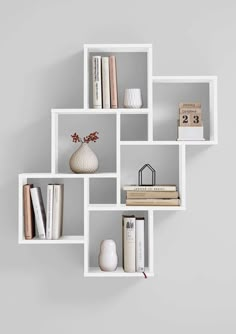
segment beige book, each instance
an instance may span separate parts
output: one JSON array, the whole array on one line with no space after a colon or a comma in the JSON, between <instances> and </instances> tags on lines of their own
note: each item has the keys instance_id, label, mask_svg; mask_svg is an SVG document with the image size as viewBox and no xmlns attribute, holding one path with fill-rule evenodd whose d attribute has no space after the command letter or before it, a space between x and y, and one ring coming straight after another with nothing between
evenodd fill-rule
<instances>
[{"instance_id":1,"label":"beige book","mask_svg":"<svg viewBox=\"0 0 236 334\"><path fill-rule=\"evenodd\" d=\"M127 199L175 199L179 197L177 191L158 191L160 192L152 191L127 191Z\"/></svg>"},{"instance_id":2,"label":"beige book","mask_svg":"<svg viewBox=\"0 0 236 334\"><path fill-rule=\"evenodd\" d=\"M52 239L54 240L58 239L62 236L63 224L63 216L64 196L64 185L62 184L55 184L53 190L54 190L53 195L53 209L52 228Z\"/></svg>"},{"instance_id":3,"label":"beige book","mask_svg":"<svg viewBox=\"0 0 236 334\"><path fill-rule=\"evenodd\" d=\"M123 244L123 267L125 272L134 272L136 271L135 260L136 247L135 246L135 216L129 216L123 215L122 227L123 237L122 236Z\"/></svg>"},{"instance_id":4,"label":"beige book","mask_svg":"<svg viewBox=\"0 0 236 334\"><path fill-rule=\"evenodd\" d=\"M180 204L180 199L127 199L126 201L126 205L129 206L179 206Z\"/></svg>"},{"instance_id":5,"label":"beige book","mask_svg":"<svg viewBox=\"0 0 236 334\"><path fill-rule=\"evenodd\" d=\"M109 59L109 63L110 81L110 86L111 104L111 108L118 108L118 100L117 83L117 72L116 61L116 57L114 56L110 56Z\"/></svg>"},{"instance_id":6,"label":"beige book","mask_svg":"<svg viewBox=\"0 0 236 334\"><path fill-rule=\"evenodd\" d=\"M101 109L102 107L102 83L101 74L102 76L101 69L101 56L93 56L92 59L92 71L93 89L93 108Z\"/></svg>"},{"instance_id":7,"label":"beige book","mask_svg":"<svg viewBox=\"0 0 236 334\"><path fill-rule=\"evenodd\" d=\"M109 57L102 57L102 89L103 99L102 97L103 107L105 109L110 109L110 87L109 68Z\"/></svg>"},{"instance_id":8,"label":"beige book","mask_svg":"<svg viewBox=\"0 0 236 334\"><path fill-rule=\"evenodd\" d=\"M24 222L24 229L25 239L29 240L35 237L35 219L34 214L31 197L30 192L30 190L33 186L33 184L27 184L23 186L23 202Z\"/></svg>"}]
</instances>

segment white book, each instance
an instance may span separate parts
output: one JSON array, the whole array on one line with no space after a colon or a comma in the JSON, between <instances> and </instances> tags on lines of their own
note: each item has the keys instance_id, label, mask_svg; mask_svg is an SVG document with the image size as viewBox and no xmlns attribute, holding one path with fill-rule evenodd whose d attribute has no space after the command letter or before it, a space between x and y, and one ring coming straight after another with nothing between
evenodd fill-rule
<instances>
[{"instance_id":1,"label":"white book","mask_svg":"<svg viewBox=\"0 0 236 334\"><path fill-rule=\"evenodd\" d=\"M96 108L101 109L102 107L102 88L101 69L101 56L93 56L92 59L92 71L93 89L93 108Z\"/></svg>"},{"instance_id":2,"label":"white book","mask_svg":"<svg viewBox=\"0 0 236 334\"><path fill-rule=\"evenodd\" d=\"M103 108L108 109L110 109L110 87L109 68L109 57L102 57L102 90L103 98L102 100Z\"/></svg>"},{"instance_id":3,"label":"white book","mask_svg":"<svg viewBox=\"0 0 236 334\"><path fill-rule=\"evenodd\" d=\"M50 183L47 187L47 207L46 224L46 238L48 239L52 239L52 234L53 216L53 200L54 186L51 184Z\"/></svg>"},{"instance_id":4,"label":"white book","mask_svg":"<svg viewBox=\"0 0 236 334\"><path fill-rule=\"evenodd\" d=\"M125 272L131 272L131 273L136 271L135 264L135 216L125 216L124 214L123 219L122 227L123 229L123 267Z\"/></svg>"},{"instance_id":5,"label":"white book","mask_svg":"<svg viewBox=\"0 0 236 334\"><path fill-rule=\"evenodd\" d=\"M56 184L54 185L53 198L53 214L52 233L52 239L54 240L58 239L62 236L63 222L63 216L64 196L64 185L62 184Z\"/></svg>"},{"instance_id":6,"label":"white book","mask_svg":"<svg viewBox=\"0 0 236 334\"><path fill-rule=\"evenodd\" d=\"M45 239L46 237L46 232L45 234L46 226L46 216L44 207L43 200L40 187L35 187L30 189L33 206L34 211L35 215L35 219L38 233L40 239Z\"/></svg>"},{"instance_id":7,"label":"white book","mask_svg":"<svg viewBox=\"0 0 236 334\"><path fill-rule=\"evenodd\" d=\"M123 186L123 190L126 191L175 191L177 190L176 185L165 185L147 186L129 185L125 186Z\"/></svg>"},{"instance_id":8,"label":"white book","mask_svg":"<svg viewBox=\"0 0 236 334\"><path fill-rule=\"evenodd\" d=\"M136 271L139 272L143 272L145 271L144 262L145 262L144 257L145 253L144 246L144 218L136 218L136 227L135 225L136 233Z\"/></svg>"}]
</instances>

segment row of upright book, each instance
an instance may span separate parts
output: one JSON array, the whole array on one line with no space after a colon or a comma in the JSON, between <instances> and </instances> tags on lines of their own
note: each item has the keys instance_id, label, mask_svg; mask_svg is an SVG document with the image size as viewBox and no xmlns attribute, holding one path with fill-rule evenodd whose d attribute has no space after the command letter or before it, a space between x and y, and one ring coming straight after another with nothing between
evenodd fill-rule
<instances>
[{"instance_id":1,"label":"row of upright book","mask_svg":"<svg viewBox=\"0 0 236 334\"><path fill-rule=\"evenodd\" d=\"M180 200L176 185L168 185L146 186L139 186L131 185L129 186L124 186L123 188L126 192L126 205L129 206L180 206Z\"/></svg>"},{"instance_id":2,"label":"row of upright book","mask_svg":"<svg viewBox=\"0 0 236 334\"><path fill-rule=\"evenodd\" d=\"M23 186L23 201L24 223L24 229L25 239L28 240L32 239L36 236L36 232L40 239L50 239L54 240L58 239L62 236L63 228L63 217L64 195L64 184L48 184L47 189L47 204L46 211L44 204L41 189L40 187L34 187L33 184L27 184Z\"/></svg>"},{"instance_id":3,"label":"row of upright book","mask_svg":"<svg viewBox=\"0 0 236 334\"><path fill-rule=\"evenodd\" d=\"M117 80L117 74L116 57L114 56L105 57L97 56L92 56L92 72L93 94L93 108L100 109L102 108L107 109L114 108L112 109L118 108L118 103Z\"/></svg>"},{"instance_id":4,"label":"row of upright book","mask_svg":"<svg viewBox=\"0 0 236 334\"><path fill-rule=\"evenodd\" d=\"M144 235L145 235L144 231L145 217L135 217L135 215L122 215L122 230L123 252L123 268L125 272L145 272L145 250Z\"/></svg>"}]
</instances>

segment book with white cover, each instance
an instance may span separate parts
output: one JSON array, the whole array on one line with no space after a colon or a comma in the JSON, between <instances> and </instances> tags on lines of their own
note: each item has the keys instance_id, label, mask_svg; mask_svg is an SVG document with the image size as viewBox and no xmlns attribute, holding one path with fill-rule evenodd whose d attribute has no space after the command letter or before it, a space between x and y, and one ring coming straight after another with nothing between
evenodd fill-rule
<instances>
[{"instance_id":1,"label":"book with white cover","mask_svg":"<svg viewBox=\"0 0 236 334\"><path fill-rule=\"evenodd\" d=\"M93 56L92 59L92 71L93 89L93 108L96 108L101 109L102 107L102 88L101 69L101 56Z\"/></svg>"},{"instance_id":2,"label":"book with white cover","mask_svg":"<svg viewBox=\"0 0 236 334\"><path fill-rule=\"evenodd\" d=\"M36 224L38 232L39 238L41 239L45 239L46 237L46 232L45 234L46 228L46 218L45 209L44 207L42 195L40 187L35 187L30 189L31 195L34 211Z\"/></svg>"},{"instance_id":3,"label":"book with white cover","mask_svg":"<svg viewBox=\"0 0 236 334\"><path fill-rule=\"evenodd\" d=\"M52 233L53 215L53 200L54 186L53 184L49 184L47 187L47 208L46 225L46 238L48 239L52 239Z\"/></svg>"},{"instance_id":4,"label":"book with white cover","mask_svg":"<svg viewBox=\"0 0 236 334\"><path fill-rule=\"evenodd\" d=\"M122 229L123 231L123 267L125 272L135 272L136 268L135 267L135 216L129 216L123 215Z\"/></svg>"},{"instance_id":5,"label":"book with white cover","mask_svg":"<svg viewBox=\"0 0 236 334\"><path fill-rule=\"evenodd\" d=\"M62 236L63 222L63 216L64 196L64 185L62 184L55 184L54 186L53 199L53 214L52 233L52 239L54 240L58 239Z\"/></svg>"},{"instance_id":6,"label":"book with white cover","mask_svg":"<svg viewBox=\"0 0 236 334\"><path fill-rule=\"evenodd\" d=\"M144 262L145 262L144 257L145 252L144 247L144 219L143 217L141 218L136 217L136 227L135 225L136 233L136 271L139 272L143 272L145 271Z\"/></svg>"},{"instance_id":7,"label":"book with white cover","mask_svg":"<svg viewBox=\"0 0 236 334\"><path fill-rule=\"evenodd\" d=\"M176 185L165 185L147 186L129 185L125 186L123 186L123 190L126 191L175 191L177 190Z\"/></svg>"},{"instance_id":8,"label":"book with white cover","mask_svg":"<svg viewBox=\"0 0 236 334\"><path fill-rule=\"evenodd\" d=\"M104 110L105 109L110 109L110 87L109 68L109 57L102 57L102 91L103 97L102 102Z\"/></svg>"}]
</instances>

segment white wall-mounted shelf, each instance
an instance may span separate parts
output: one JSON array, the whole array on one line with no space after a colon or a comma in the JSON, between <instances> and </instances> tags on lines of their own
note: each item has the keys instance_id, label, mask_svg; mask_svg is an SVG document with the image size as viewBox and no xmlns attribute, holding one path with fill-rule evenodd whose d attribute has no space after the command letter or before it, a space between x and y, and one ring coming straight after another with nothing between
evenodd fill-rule
<instances>
[{"instance_id":1,"label":"white wall-mounted shelf","mask_svg":"<svg viewBox=\"0 0 236 334\"><path fill-rule=\"evenodd\" d=\"M84 45L84 109L51 109L51 173L27 173L19 175L19 244L80 244L84 246L84 276L89 277L143 277L143 273L124 273L121 262L115 272L102 272L98 266L97 259L100 241L106 238L113 238L118 246L119 258L122 259L121 248L121 217L123 213L130 213L145 216L145 243L146 253L145 264L146 268L145 272L148 277L154 275L153 260L154 251L153 244L154 211L181 211L186 209L186 187L185 183L186 169L186 145L213 145L217 143L217 78L213 76L152 76L152 46L148 44L142 45L110 44L100 45ZM41 240L37 238L30 240L25 240L23 222L23 204L22 189L24 184L30 182L40 186L45 200L47 183L61 180L65 185L65 198L76 199L73 207L65 202L65 213L64 217L65 235L58 240ZM176 184L180 195L181 202L180 206L126 206L124 194L122 188L124 184L132 184L137 183L137 170L148 161L157 171L157 184L169 183ZM119 109L93 109L91 95L91 58L93 54L115 54L117 58L119 94ZM75 132L87 134L92 131L99 131L101 139L95 144L91 144L98 157L101 157L99 171L93 174L75 174L70 171L68 161L75 148L69 135ZM176 141L177 130L178 102L202 102L205 141ZM124 89L133 85L142 89L144 108L138 109L125 109L122 104ZM135 71L138 65L139 71Z\"/></svg>"}]
</instances>

